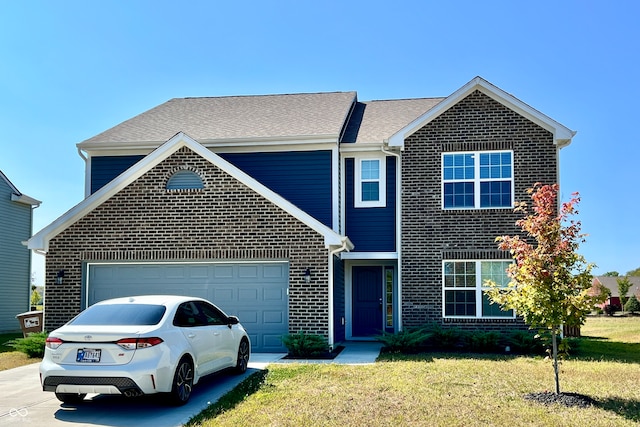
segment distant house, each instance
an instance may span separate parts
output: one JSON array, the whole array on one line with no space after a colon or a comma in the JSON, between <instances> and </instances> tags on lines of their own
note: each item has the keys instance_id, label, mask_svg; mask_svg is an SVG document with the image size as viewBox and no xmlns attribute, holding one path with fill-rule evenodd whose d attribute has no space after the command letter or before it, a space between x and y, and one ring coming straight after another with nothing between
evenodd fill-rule
<instances>
[{"instance_id":1,"label":"distant house","mask_svg":"<svg viewBox=\"0 0 640 427\"><path fill-rule=\"evenodd\" d=\"M41 202L21 193L0 170L0 311L0 332L7 332L19 330L20 326L15 315L29 310L31 255L29 250L23 243L31 237L32 231L32 209L38 207Z\"/></svg>"},{"instance_id":2,"label":"distant house","mask_svg":"<svg viewBox=\"0 0 640 427\"><path fill-rule=\"evenodd\" d=\"M624 276L617 277L613 276L595 276L593 279L593 287L602 286L606 288L611 292L610 297L602 306L603 307L609 305L621 308L621 303L618 285L618 279L624 278ZM635 294L640 300L640 277L630 276L626 276L632 284L626 296L629 297Z\"/></svg>"},{"instance_id":3,"label":"distant house","mask_svg":"<svg viewBox=\"0 0 640 427\"><path fill-rule=\"evenodd\" d=\"M530 200L526 190L538 182L549 184L559 182L559 150L569 144L576 133L478 76L446 97L361 101L354 92L187 98L172 99L76 145L86 164L85 199L31 238L28 247L46 255L45 330L57 328L90 304L110 297L151 293L195 295L209 298L229 314L238 315L251 336L254 351L282 351L281 335L301 331L324 335L331 345L347 340L371 340L378 334L433 322L446 327L493 330L526 327L518 316L489 302L482 287L485 279L508 283L505 269L513 259L508 252L497 250L495 236L517 233L515 203Z\"/></svg>"}]
</instances>

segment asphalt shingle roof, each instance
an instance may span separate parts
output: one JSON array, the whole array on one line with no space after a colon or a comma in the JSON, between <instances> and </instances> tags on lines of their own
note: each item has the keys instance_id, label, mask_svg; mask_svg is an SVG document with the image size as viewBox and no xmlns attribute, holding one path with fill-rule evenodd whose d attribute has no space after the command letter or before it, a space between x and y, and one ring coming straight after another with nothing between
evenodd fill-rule
<instances>
[{"instance_id":1,"label":"asphalt shingle roof","mask_svg":"<svg viewBox=\"0 0 640 427\"><path fill-rule=\"evenodd\" d=\"M370 142L381 142L436 105L445 98L427 98L357 102L357 93L352 92L215 97L175 98L138 115L80 143L79 146L95 146L115 144L130 144L143 143L160 144L169 139L178 132L183 132L201 142L262 139L329 138L337 141L344 129L343 142L365 143Z\"/></svg>"},{"instance_id":2,"label":"asphalt shingle roof","mask_svg":"<svg viewBox=\"0 0 640 427\"><path fill-rule=\"evenodd\" d=\"M180 131L200 141L265 138L328 137L338 138L356 97L356 92L332 92L327 93L244 96L187 98L176 98L168 101L84 141L80 145L89 144L137 142L164 142Z\"/></svg>"},{"instance_id":3,"label":"asphalt shingle roof","mask_svg":"<svg viewBox=\"0 0 640 427\"><path fill-rule=\"evenodd\" d=\"M374 142L381 142L389 137L432 108L445 98L415 98L417 99L382 100L363 102L357 102L344 135L343 141L359 143Z\"/></svg>"},{"instance_id":4,"label":"asphalt shingle roof","mask_svg":"<svg viewBox=\"0 0 640 427\"><path fill-rule=\"evenodd\" d=\"M619 297L619 290L617 280L624 277L606 276L597 276L593 278L595 283L596 280L611 291L611 297ZM634 294L640 296L640 277L634 276L626 276L629 280L631 282L631 286L627 295L628 296Z\"/></svg>"}]
</instances>

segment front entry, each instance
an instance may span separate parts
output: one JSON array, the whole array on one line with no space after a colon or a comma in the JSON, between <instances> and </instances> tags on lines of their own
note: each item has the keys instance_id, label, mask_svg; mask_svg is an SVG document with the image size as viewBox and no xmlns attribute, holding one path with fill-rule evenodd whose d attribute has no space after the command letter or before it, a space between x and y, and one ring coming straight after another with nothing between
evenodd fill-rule
<instances>
[{"instance_id":1,"label":"front entry","mask_svg":"<svg viewBox=\"0 0 640 427\"><path fill-rule=\"evenodd\" d=\"M383 306L382 283L383 277L382 266L354 266L352 269L352 316L353 320L352 329L352 335L355 337L367 337L381 334L383 327Z\"/></svg>"}]
</instances>

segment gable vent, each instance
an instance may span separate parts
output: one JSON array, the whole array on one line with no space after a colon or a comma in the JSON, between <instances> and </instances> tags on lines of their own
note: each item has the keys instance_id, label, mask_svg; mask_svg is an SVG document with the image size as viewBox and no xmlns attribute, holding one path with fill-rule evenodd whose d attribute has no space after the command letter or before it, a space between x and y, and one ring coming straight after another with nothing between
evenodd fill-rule
<instances>
[{"instance_id":1,"label":"gable vent","mask_svg":"<svg viewBox=\"0 0 640 427\"><path fill-rule=\"evenodd\" d=\"M199 189L203 189L204 185L202 180L200 176L196 173L192 171L188 170L179 170L172 175L167 182L166 187L167 190Z\"/></svg>"}]
</instances>

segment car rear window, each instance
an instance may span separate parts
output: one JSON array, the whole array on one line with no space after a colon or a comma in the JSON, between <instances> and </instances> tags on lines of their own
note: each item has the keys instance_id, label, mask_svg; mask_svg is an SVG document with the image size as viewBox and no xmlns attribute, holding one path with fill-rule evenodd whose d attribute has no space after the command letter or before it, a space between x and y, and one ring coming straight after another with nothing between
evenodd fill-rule
<instances>
[{"instance_id":1,"label":"car rear window","mask_svg":"<svg viewBox=\"0 0 640 427\"><path fill-rule=\"evenodd\" d=\"M88 308L68 323L75 325L154 325L159 323L166 311L166 307L162 305L142 304L110 304L106 305L95 305Z\"/></svg>"}]
</instances>

